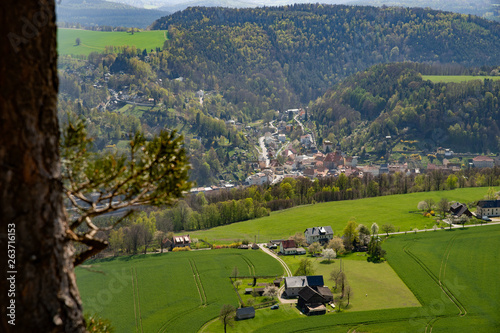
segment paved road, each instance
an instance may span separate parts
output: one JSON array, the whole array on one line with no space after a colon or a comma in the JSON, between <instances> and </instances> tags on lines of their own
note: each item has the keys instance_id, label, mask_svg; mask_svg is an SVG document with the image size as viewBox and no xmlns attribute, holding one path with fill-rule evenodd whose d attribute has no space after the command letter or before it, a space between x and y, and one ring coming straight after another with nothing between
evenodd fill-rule
<instances>
[{"instance_id":1,"label":"paved road","mask_svg":"<svg viewBox=\"0 0 500 333\"><path fill-rule=\"evenodd\" d=\"M463 228L463 227L467 228L474 227L479 227L483 226L496 225L500 224L500 221L496 222L487 222L489 223L484 222L483 224L477 223L473 225L465 225L465 226L453 224L452 229ZM414 231L403 231L401 232L397 232L389 233L389 235L394 235L411 233L415 233L416 232ZM425 232L434 231L434 229L422 229L422 230L415 231L418 232ZM386 233L380 232L379 231L379 235L387 235ZM449 229L451 228L447 227L443 229ZM440 228L436 229L440 231Z\"/></svg>"},{"instance_id":2,"label":"paved road","mask_svg":"<svg viewBox=\"0 0 500 333\"><path fill-rule=\"evenodd\" d=\"M269 165L269 160L268 156L267 149L264 142L265 137L263 136L259 138L260 155L262 156L265 161L266 167L270 166Z\"/></svg>"}]
</instances>

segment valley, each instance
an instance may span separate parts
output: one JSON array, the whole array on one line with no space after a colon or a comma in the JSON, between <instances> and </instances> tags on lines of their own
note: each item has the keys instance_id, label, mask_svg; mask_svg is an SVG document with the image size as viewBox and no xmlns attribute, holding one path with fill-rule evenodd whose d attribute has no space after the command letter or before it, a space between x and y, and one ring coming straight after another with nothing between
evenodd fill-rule
<instances>
[{"instance_id":1,"label":"valley","mask_svg":"<svg viewBox=\"0 0 500 333\"><path fill-rule=\"evenodd\" d=\"M91 158L132 155L131 142L134 133L141 130L147 143L165 130L177 132L190 163L191 190L168 208L141 207L112 231L103 232L111 247L76 270L85 311L109 319L117 331L154 331L219 332L225 329L218 318L222 307L255 308L255 318L235 321L231 332L324 332L457 331L476 324L480 331L490 331L498 327L495 298L484 294L496 273L494 247L499 227L476 217L458 218L449 213L450 205L463 202L474 213L483 197L496 198L500 182L499 135L500 62L497 23L482 18L421 8L303 5L240 9L191 7L152 22L147 30L97 27L86 30L59 29L59 117L64 127L76 119L84 119L85 129L92 139ZM328 225L347 248L326 261L326 248L301 255L280 256L294 275L319 274L333 295L324 316L307 316L294 299L283 302L265 289L271 284L286 288L281 278L287 275L278 261L254 245L271 246L271 241L299 239L306 228ZM346 297L330 274L341 266L354 293ZM380 231L347 241L345 225L354 224L358 233L376 224ZM96 218L98 226L114 225L121 214ZM298 274L304 258L311 264L311 274ZM460 265L462 257L481 257L480 263ZM380 247L380 257L374 261L371 242ZM479 297L487 298L488 306L479 306ZM481 271L473 288L474 271Z\"/></svg>"}]
</instances>

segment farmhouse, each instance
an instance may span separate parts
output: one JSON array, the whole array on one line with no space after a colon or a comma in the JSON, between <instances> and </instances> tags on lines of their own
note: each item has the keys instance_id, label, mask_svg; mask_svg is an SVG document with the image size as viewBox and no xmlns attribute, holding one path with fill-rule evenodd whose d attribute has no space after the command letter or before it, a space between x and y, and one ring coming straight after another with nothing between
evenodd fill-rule
<instances>
[{"instance_id":1,"label":"farmhouse","mask_svg":"<svg viewBox=\"0 0 500 333\"><path fill-rule=\"evenodd\" d=\"M298 307L301 308L304 313L308 315L320 315L326 313L326 307L323 305L330 302L318 292L309 286L306 286L300 290L299 294L298 303Z\"/></svg>"},{"instance_id":2,"label":"farmhouse","mask_svg":"<svg viewBox=\"0 0 500 333\"><path fill-rule=\"evenodd\" d=\"M281 240L280 251L278 251L282 254L289 255L296 254L297 252L296 244L294 240L283 240L282 242Z\"/></svg>"},{"instance_id":3,"label":"farmhouse","mask_svg":"<svg viewBox=\"0 0 500 333\"><path fill-rule=\"evenodd\" d=\"M305 287L308 286L313 288L318 287L323 287L324 283L323 276L319 275L315 276L303 276L285 277L285 288L284 293L287 297L291 297L298 296L300 291Z\"/></svg>"},{"instance_id":4,"label":"farmhouse","mask_svg":"<svg viewBox=\"0 0 500 333\"><path fill-rule=\"evenodd\" d=\"M305 235L306 241L309 245L315 242L323 243L326 243L333 238L333 231L331 227L332 226L327 226L323 227L319 227L307 228L304 233Z\"/></svg>"},{"instance_id":5,"label":"farmhouse","mask_svg":"<svg viewBox=\"0 0 500 333\"><path fill-rule=\"evenodd\" d=\"M455 216L458 217L462 216L464 214L469 217L473 216L473 215L469 210L466 205L458 202L455 203L450 206L450 213Z\"/></svg>"},{"instance_id":6,"label":"farmhouse","mask_svg":"<svg viewBox=\"0 0 500 333\"><path fill-rule=\"evenodd\" d=\"M237 320L250 319L255 317L255 311L254 307L244 307L246 308L241 308L237 309L236 314L236 318Z\"/></svg>"},{"instance_id":7,"label":"farmhouse","mask_svg":"<svg viewBox=\"0 0 500 333\"><path fill-rule=\"evenodd\" d=\"M485 216L491 217L494 216L500 216L500 200L482 200L477 203L476 216L480 218L480 217Z\"/></svg>"},{"instance_id":8,"label":"farmhouse","mask_svg":"<svg viewBox=\"0 0 500 333\"><path fill-rule=\"evenodd\" d=\"M172 246L173 248L178 247L184 247L189 246L190 248L191 240L189 235L184 235L182 236L174 236L173 238L173 242Z\"/></svg>"}]
</instances>

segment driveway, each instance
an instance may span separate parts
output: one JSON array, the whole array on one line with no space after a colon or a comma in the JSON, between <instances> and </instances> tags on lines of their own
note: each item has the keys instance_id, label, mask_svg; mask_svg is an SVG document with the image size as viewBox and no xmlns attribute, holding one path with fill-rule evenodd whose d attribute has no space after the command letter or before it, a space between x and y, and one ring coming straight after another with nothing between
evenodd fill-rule
<instances>
[{"instance_id":1,"label":"driveway","mask_svg":"<svg viewBox=\"0 0 500 333\"><path fill-rule=\"evenodd\" d=\"M280 263L283 267L285 271L285 276L289 277L293 276L292 272L291 271L285 262L277 255L266 247L265 248L265 244L258 244L259 246L263 251L271 256L280 262ZM282 298L281 296L284 290L284 286L285 285L281 286L278 292L278 297L279 301L283 304L293 304L297 303L297 299L290 299Z\"/></svg>"}]
</instances>

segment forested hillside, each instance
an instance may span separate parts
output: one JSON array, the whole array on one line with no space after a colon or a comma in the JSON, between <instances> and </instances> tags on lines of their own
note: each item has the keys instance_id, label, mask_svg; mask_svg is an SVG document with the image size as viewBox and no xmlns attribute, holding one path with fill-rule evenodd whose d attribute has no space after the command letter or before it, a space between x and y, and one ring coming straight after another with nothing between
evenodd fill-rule
<instances>
[{"instance_id":1,"label":"forested hillside","mask_svg":"<svg viewBox=\"0 0 500 333\"><path fill-rule=\"evenodd\" d=\"M401 64L378 65L350 77L336 86L311 106L311 115L314 119L320 136L341 142L344 148L360 154L364 150L374 150L384 155L387 149L386 136L391 136L391 142L410 139L419 141L421 149L430 149L440 146L450 147L456 152L498 152L500 148L500 81L484 80L478 79L460 83L433 83L422 79L421 72L428 73L434 69L430 66L408 63Z\"/></svg>"},{"instance_id":2,"label":"forested hillside","mask_svg":"<svg viewBox=\"0 0 500 333\"><path fill-rule=\"evenodd\" d=\"M110 26L133 27L146 28L154 20L168 13L160 10L151 10L133 7L125 4L117 3L101 0L94 0L90 1L80 0L66 0L57 2L56 11L58 24L60 22L74 23L89 26L97 25L102 26Z\"/></svg>"},{"instance_id":3,"label":"forested hillside","mask_svg":"<svg viewBox=\"0 0 500 333\"><path fill-rule=\"evenodd\" d=\"M469 66L496 65L500 62L500 24L473 16L415 8L385 8L350 6L332 6L315 4L246 9L214 8L190 8L158 20L152 24L152 29L168 29L170 40L165 43L165 49L168 53L168 69L170 77L181 76L190 78L206 90L223 90L225 98L256 118L269 109L282 109L295 106L297 102L306 103L322 94L340 79L378 63L403 61L457 63Z\"/></svg>"}]
</instances>

